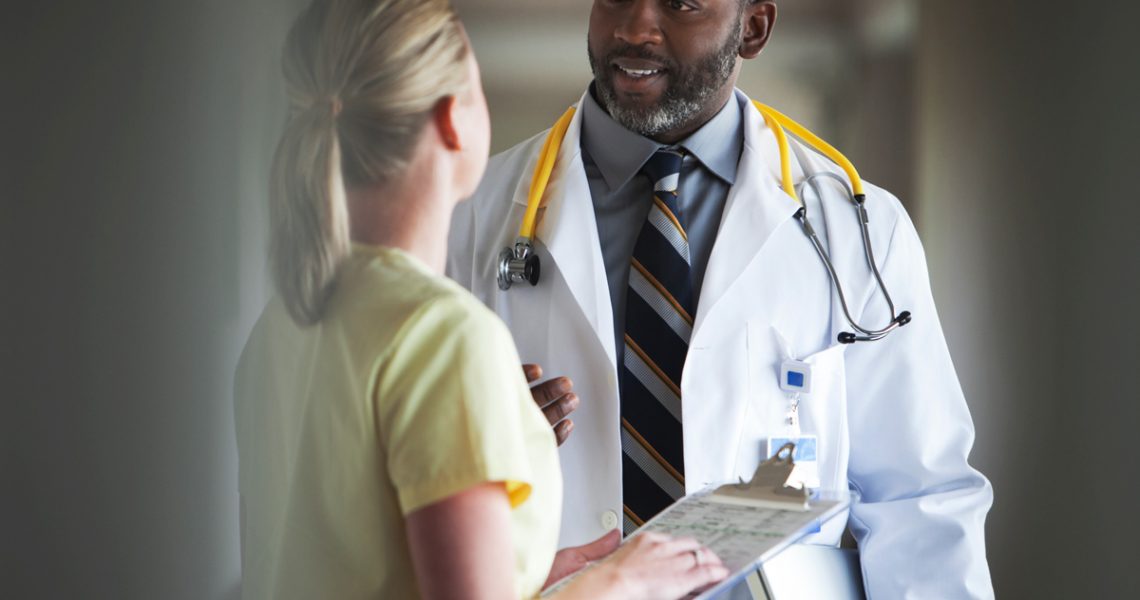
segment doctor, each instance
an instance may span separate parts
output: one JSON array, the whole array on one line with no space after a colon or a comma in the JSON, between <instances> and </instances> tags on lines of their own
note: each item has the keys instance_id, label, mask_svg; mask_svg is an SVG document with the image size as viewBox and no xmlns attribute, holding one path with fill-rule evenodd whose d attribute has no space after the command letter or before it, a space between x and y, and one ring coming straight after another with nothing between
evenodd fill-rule
<instances>
[{"instance_id":1,"label":"doctor","mask_svg":"<svg viewBox=\"0 0 1140 600\"><path fill-rule=\"evenodd\" d=\"M453 216L448 272L508 322L523 360L573 380L581 403L575 414L575 433L560 451L565 484L561 544L582 544L618 526L630 530L679 495L751 475L774 438L812 435L817 442L815 484L859 492L847 523L858 541L867 590L871 597L961 598L992 597L982 526L993 496L989 482L966 462L975 432L937 319L920 241L900 202L884 190L866 185L869 236L878 268L895 304L913 313L913 322L878 341L836 344L838 334L851 329L832 281L795 214L801 206L784 189L776 134L735 84L743 60L757 57L768 41L777 16L775 3L764 0L594 0L587 45L594 76L565 132L539 212L533 247L541 262L541 278L535 287L521 282L504 291L497 283L499 252L516 241L545 132L492 159L478 193ZM845 187L822 176L799 194L834 265L854 321L877 329L893 314L866 259L859 223ZM796 185L813 173L845 175L835 164L799 146L790 173ZM789 360L808 365L811 393L793 394L781 386L781 369ZM812 535L813 543L837 545L844 522Z\"/></svg>"}]
</instances>

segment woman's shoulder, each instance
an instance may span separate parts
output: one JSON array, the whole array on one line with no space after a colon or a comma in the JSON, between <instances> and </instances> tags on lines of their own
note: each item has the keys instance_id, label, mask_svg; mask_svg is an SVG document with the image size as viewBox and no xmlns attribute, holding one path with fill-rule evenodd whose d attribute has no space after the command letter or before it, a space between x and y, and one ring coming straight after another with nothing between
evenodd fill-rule
<instances>
[{"instance_id":1,"label":"woman's shoulder","mask_svg":"<svg viewBox=\"0 0 1140 600\"><path fill-rule=\"evenodd\" d=\"M432 271L425 265L406 253L395 249L385 248L354 255L352 263L347 266L340 282L338 314L350 320L376 323L380 321L403 330L413 329L420 330L429 329L437 333L473 331L489 333L500 325L497 316L460 285L449 279Z\"/></svg>"}]
</instances>

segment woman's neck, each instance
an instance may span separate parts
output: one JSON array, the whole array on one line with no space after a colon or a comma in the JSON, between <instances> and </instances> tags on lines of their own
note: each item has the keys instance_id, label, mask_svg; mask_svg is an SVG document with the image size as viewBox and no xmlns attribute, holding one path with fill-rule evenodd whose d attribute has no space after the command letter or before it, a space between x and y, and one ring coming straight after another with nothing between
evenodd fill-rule
<instances>
[{"instance_id":1,"label":"woman's neck","mask_svg":"<svg viewBox=\"0 0 1140 600\"><path fill-rule=\"evenodd\" d=\"M457 200L456 193L446 175L447 167L420 155L421 160L415 160L397 180L371 186L351 189L347 192L352 240L360 243L398 248L414 256L440 275L444 272L451 215Z\"/></svg>"}]
</instances>

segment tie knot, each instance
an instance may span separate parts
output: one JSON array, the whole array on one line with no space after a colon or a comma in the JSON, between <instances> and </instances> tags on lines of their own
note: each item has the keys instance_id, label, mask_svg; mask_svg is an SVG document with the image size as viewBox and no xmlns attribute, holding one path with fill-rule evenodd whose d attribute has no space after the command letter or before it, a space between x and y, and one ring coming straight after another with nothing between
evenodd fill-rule
<instances>
[{"instance_id":1,"label":"tie knot","mask_svg":"<svg viewBox=\"0 0 1140 600\"><path fill-rule=\"evenodd\" d=\"M664 191L672 193L676 193L678 186L680 172L683 159L683 151L678 148L665 148L657 151L645 164L642 168L642 172L648 176L655 191Z\"/></svg>"}]
</instances>

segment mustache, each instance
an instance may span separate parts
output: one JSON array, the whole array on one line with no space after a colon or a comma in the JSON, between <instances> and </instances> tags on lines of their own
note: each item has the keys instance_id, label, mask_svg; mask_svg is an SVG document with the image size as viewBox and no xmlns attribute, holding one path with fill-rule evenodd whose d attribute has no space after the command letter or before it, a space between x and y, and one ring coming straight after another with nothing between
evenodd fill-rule
<instances>
[{"instance_id":1,"label":"mustache","mask_svg":"<svg viewBox=\"0 0 1140 600\"><path fill-rule=\"evenodd\" d=\"M623 42L609 51L605 56L603 64L610 64L619 58L627 58L647 60L653 61L662 65L666 70L676 70L676 63L668 58L657 54L653 52L643 45L635 45Z\"/></svg>"}]
</instances>

